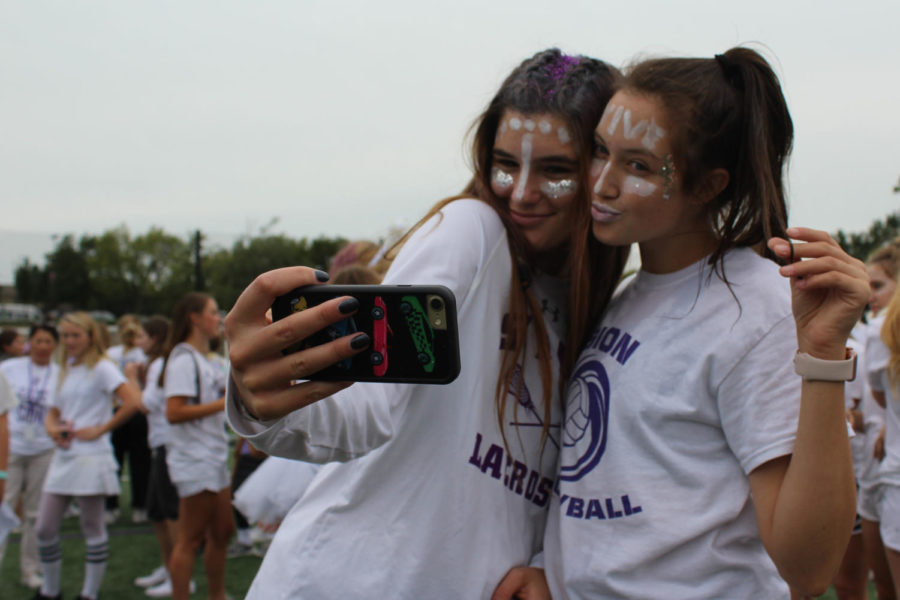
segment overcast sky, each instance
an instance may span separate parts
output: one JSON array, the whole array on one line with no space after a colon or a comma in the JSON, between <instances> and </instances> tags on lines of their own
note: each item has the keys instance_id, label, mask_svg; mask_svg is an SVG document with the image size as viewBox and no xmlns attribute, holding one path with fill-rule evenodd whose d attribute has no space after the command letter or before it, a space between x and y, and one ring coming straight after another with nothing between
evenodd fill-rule
<instances>
[{"instance_id":1,"label":"overcast sky","mask_svg":"<svg viewBox=\"0 0 900 600\"><path fill-rule=\"evenodd\" d=\"M199 228L219 239L256 231L277 216L275 231L299 237L343 235L352 238L379 238L394 224L415 222L436 200L459 191L469 176L463 136L507 72L525 57L548 46L604 59L619 66L637 55L712 55L737 44L762 43L780 75L797 133L790 174L791 223L826 229L860 231L900 206L900 195L892 193L900 174L900 7L897 1L644 0L640 2L503 0L405 1L78 1L0 1L0 283L7 282L24 255L38 259L53 246L49 234L97 233L123 223L136 235L156 225L177 236Z\"/></svg>"}]
</instances>

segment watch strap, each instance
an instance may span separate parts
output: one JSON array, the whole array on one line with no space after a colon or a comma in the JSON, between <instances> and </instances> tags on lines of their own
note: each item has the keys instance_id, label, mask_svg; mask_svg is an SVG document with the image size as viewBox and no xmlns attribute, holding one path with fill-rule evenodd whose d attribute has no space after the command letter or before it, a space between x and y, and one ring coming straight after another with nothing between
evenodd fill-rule
<instances>
[{"instance_id":1,"label":"watch strap","mask_svg":"<svg viewBox=\"0 0 900 600\"><path fill-rule=\"evenodd\" d=\"M850 381L856 378L857 356L855 351L846 347L844 360L826 360L813 357L806 353L797 352L793 360L795 372L803 377L805 381Z\"/></svg>"}]
</instances>

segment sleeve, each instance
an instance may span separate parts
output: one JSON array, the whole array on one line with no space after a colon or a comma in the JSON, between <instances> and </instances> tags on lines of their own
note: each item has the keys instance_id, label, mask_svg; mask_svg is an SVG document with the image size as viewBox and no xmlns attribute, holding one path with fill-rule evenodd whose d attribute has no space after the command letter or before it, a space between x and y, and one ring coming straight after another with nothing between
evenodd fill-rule
<instances>
[{"instance_id":1,"label":"sleeve","mask_svg":"<svg viewBox=\"0 0 900 600\"><path fill-rule=\"evenodd\" d=\"M162 359L158 358L152 362L148 368L146 378L146 384L142 396L142 404L151 412L164 412L163 404L164 398L162 391L158 385L158 379L161 371L162 363Z\"/></svg>"},{"instance_id":2,"label":"sleeve","mask_svg":"<svg viewBox=\"0 0 900 600\"><path fill-rule=\"evenodd\" d=\"M845 383L845 403L847 409L859 408L865 392L866 374L858 370L857 375L853 380ZM865 349L863 345L849 338L846 344L856 352L859 362L864 364L863 360Z\"/></svg>"},{"instance_id":3,"label":"sleeve","mask_svg":"<svg viewBox=\"0 0 900 600\"><path fill-rule=\"evenodd\" d=\"M358 383L334 396L298 410L276 421L262 422L253 419L246 411L233 385L229 382L226 403L226 416L234 431L268 454L313 462L346 461L363 455L385 443L393 437L399 417L410 398L423 391L423 386L415 384ZM499 218L489 206L477 200L458 200L449 204L414 233L398 254L384 280L384 284L434 284L447 286L457 298L457 308L461 311L490 253L500 250L506 251L505 232Z\"/></svg>"},{"instance_id":4,"label":"sleeve","mask_svg":"<svg viewBox=\"0 0 900 600\"><path fill-rule=\"evenodd\" d=\"M4 414L18 405L18 399L12 386L9 382L4 373L0 370L0 415Z\"/></svg>"},{"instance_id":5,"label":"sleeve","mask_svg":"<svg viewBox=\"0 0 900 600\"><path fill-rule=\"evenodd\" d=\"M766 461L792 453L798 423L802 380L793 370L792 360L797 344L792 316L788 315L777 321L737 362L716 391L723 429L729 445L747 475Z\"/></svg>"},{"instance_id":6,"label":"sleeve","mask_svg":"<svg viewBox=\"0 0 900 600\"><path fill-rule=\"evenodd\" d=\"M126 382L126 379L113 362L109 360L101 360L95 368L100 379L100 387L106 393L111 394L122 384Z\"/></svg>"},{"instance_id":7,"label":"sleeve","mask_svg":"<svg viewBox=\"0 0 900 600\"><path fill-rule=\"evenodd\" d=\"M867 380L871 388L875 391L884 392L885 388L883 383L887 370L890 358L890 353L888 349L881 340L880 333L880 328L881 321L877 322L873 322L869 329L869 334L866 341L866 359L865 364Z\"/></svg>"},{"instance_id":8,"label":"sleeve","mask_svg":"<svg viewBox=\"0 0 900 600\"><path fill-rule=\"evenodd\" d=\"M164 394L165 399L176 396L180 396L188 398L195 398L199 395L198 384L198 366L191 351L179 350L173 350L169 357L165 367Z\"/></svg>"}]
</instances>

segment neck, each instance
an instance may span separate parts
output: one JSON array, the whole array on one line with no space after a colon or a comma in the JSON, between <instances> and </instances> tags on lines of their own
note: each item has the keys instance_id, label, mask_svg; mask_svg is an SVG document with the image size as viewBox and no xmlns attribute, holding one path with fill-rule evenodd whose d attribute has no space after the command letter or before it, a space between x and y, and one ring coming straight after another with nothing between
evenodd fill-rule
<instances>
[{"instance_id":1,"label":"neck","mask_svg":"<svg viewBox=\"0 0 900 600\"><path fill-rule=\"evenodd\" d=\"M681 233L670 237L640 243L641 269L649 273L658 274L664 274L676 272L692 264L713 253L719 242L711 230L698 231Z\"/></svg>"},{"instance_id":2,"label":"neck","mask_svg":"<svg viewBox=\"0 0 900 600\"><path fill-rule=\"evenodd\" d=\"M33 363L39 366L45 366L49 365L50 361L50 356L43 357L37 356L32 356L31 359Z\"/></svg>"},{"instance_id":3,"label":"neck","mask_svg":"<svg viewBox=\"0 0 900 600\"><path fill-rule=\"evenodd\" d=\"M209 339L195 328L191 332L190 334L184 341L193 347L201 353L205 355L209 352Z\"/></svg>"}]
</instances>

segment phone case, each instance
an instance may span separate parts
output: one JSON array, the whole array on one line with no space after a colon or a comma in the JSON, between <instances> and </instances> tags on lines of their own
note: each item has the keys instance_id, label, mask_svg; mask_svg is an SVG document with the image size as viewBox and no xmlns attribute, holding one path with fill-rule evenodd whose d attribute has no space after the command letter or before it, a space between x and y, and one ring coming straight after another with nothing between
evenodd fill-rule
<instances>
[{"instance_id":1,"label":"phone case","mask_svg":"<svg viewBox=\"0 0 900 600\"><path fill-rule=\"evenodd\" d=\"M286 354L324 343L358 332L366 332L372 340L366 350L308 377L317 380L391 382L445 384L454 380L460 372L455 297L445 286L391 285L324 285L298 288L276 299L272 306L273 318L277 320L339 296L354 296L361 304L355 314L318 332L285 350Z\"/></svg>"}]
</instances>

